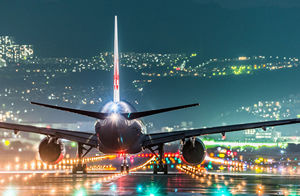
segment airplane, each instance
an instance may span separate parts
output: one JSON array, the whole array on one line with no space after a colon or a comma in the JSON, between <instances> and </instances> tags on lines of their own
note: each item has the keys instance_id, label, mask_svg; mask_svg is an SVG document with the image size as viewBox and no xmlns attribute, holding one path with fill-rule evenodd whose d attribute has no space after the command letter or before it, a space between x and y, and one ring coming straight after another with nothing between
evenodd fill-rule
<instances>
[{"instance_id":1,"label":"airplane","mask_svg":"<svg viewBox=\"0 0 300 196\"><path fill-rule=\"evenodd\" d=\"M260 128L264 130L268 127L300 123L300 118L272 121L259 122L222 126L169 132L153 133L147 134L145 125L140 119L144 117L161 113L197 106L199 103L139 112L129 103L120 99L119 64L118 35L117 16L115 16L114 35L114 68L113 91L113 100L105 104L100 112L87 111L33 102L31 103L36 105L91 117L96 119L95 130L93 133L87 132L58 129L11 123L0 122L0 128L11 130L16 134L20 131L47 135L40 143L38 149L41 160L49 164L56 164L62 160L65 152L65 148L62 139L77 142L77 156L80 160L73 168L72 172L75 174L79 172L87 173L87 164L82 162L82 158L89 153L91 149L96 148L101 152L105 154L111 154L120 153L124 154L121 166L121 172L129 172L129 167L126 158L127 154L136 154L148 149L158 158L158 164L154 164L153 173L156 174L160 172L168 174L168 166L163 163L164 148L164 144L175 141L180 141L180 150L183 161L192 165L197 165L202 163L205 157L206 151L204 143L197 137L203 135L220 133L223 137L228 132Z\"/></svg>"}]
</instances>

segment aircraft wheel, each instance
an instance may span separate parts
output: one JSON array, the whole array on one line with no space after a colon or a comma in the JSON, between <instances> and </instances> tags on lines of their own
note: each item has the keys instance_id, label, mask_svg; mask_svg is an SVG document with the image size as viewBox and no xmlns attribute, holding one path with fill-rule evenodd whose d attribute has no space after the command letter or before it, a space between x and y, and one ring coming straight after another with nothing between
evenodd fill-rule
<instances>
[{"instance_id":1,"label":"aircraft wheel","mask_svg":"<svg viewBox=\"0 0 300 196\"><path fill-rule=\"evenodd\" d=\"M165 175L168 174L168 165L166 163L163 168L163 170Z\"/></svg>"},{"instance_id":2,"label":"aircraft wheel","mask_svg":"<svg viewBox=\"0 0 300 196\"><path fill-rule=\"evenodd\" d=\"M126 165L126 173L129 174L129 167L130 166Z\"/></svg>"},{"instance_id":3,"label":"aircraft wheel","mask_svg":"<svg viewBox=\"0 0 300 196\"><path fill-rule=\"evenodd\" d=\"M75 174L77 173L77 168L75 167L72 168L72 173Z\"/></svg>"},{"instance_id":4,"label":"aircraft wheel","mask_svg":"<svg viewBox=\"0 0 300 196\"><path fill-rule=\"evenodd\" d=\"M86 174L87 172L87 165L85 163L83 166L83 174Z\"/></svg>"},{"instance_id":5,"label":"aircraft wheel","mask_svg":"<svg viewBox=\"0 0 300 196\"><path fill-rule=\"evenodd\" d=\"M153 174L157 174L157 170L158 170L156 163L153 168Z\"/></svg>"}]
</instances>

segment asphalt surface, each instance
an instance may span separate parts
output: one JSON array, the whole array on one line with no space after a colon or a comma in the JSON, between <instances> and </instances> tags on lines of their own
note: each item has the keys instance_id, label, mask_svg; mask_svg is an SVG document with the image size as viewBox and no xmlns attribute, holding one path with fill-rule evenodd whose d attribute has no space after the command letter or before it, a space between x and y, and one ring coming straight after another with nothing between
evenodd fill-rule
<instances>
[{"instance_id":1,"label":"asphalt surface","mask_svg":"<svg viewBox=\"0 0 300 196\"><path fill-rule=\"evenodd\" d=\"M121 175L113 172L105 173L91 173L86 175L80 174L75 175L60 173L48 173L46 176L43 172L34 174L30 173L8 173L0 173L0 195L8 196L21 195L72 195L76 196L93 195L147 195L151 196L164 195L245 195L300 195L300 176L261 175L255 174L244 174L208 173L207 175L197 176L192 174L178 173L173 173L166 175L161 174L155 175L145 172L137 172L126 175Z\"/></svg>"}]
</instances>

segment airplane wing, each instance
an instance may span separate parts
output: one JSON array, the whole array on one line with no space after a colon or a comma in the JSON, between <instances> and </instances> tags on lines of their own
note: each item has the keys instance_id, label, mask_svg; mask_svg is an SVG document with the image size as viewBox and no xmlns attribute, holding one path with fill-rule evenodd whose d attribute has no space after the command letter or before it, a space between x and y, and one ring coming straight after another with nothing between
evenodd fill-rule
<instances>
[{"instance_id":1,"label":"airplane wing","mask_svg":"<svg viewBox=\"0 0 300 196\"><path fill-rule=\"evenodd\" d=\"M203 135L214 134L218 133L225 134L226 132L230 132L243 130L261 128L265 131L267 127L269 127L292 124L300 123L300 119L296 119L292 119L273 121L260 122L241 124L232 125L215 127L189 130L178 131L161 133L147 134L143 143L143 146L147 148L165 143L171 142L195 136L199 136Z\"/></svg>"},{"instance_id":2,"label":"airplane wing","mask_svg":"<svg viewBox=\"0 0 300 196\"><path fill-rule=\"evenodd\" d=\"M71 131L69 130L55 129L49 128L37 127L29 125L24 125L9 123L0 122L0 128L11 130L17 132L21 131L25 132L36 133L46 135L53 137L64 139L77 142L93 147L97 147L97 137L95 134L86 132Z\"/></svg>"}]
</instances>

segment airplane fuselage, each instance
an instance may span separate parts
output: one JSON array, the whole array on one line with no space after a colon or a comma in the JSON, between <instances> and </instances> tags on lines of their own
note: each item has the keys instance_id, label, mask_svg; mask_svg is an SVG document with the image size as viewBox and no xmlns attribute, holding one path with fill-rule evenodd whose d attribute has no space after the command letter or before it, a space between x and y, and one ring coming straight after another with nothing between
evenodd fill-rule
<instances>
[{"instance_id":1,"label":"airplane fuselage","mask_svg":"<svg viewBox=\"0 0 300 196\"><path fill-rule=\"evenodd\" d=\"M136 111L134 107L129 104L129 103L121 101L122 102L109 102L102 108L101 112L110 114L108 118L101 120L97 120L95 124L95 131L97 135L99 147L99 150L104 153L125 153L132 154L140 152L142 149L142 141L146 130L145 126L142 121L138 119L130 120L127 119L119 113L131 113Z\"/></svg>"}]
</instances>

